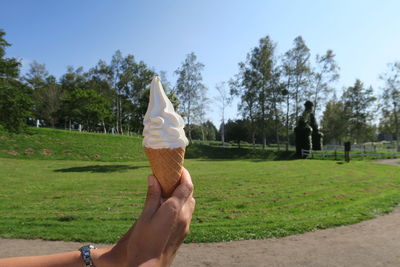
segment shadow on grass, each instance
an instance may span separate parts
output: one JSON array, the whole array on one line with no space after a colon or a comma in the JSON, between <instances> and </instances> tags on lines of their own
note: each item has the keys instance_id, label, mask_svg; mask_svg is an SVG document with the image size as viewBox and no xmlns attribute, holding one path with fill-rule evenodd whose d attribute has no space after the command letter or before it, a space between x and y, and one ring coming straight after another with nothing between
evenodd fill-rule
<instances>
[{"instance_id":1,"label":"shadow on grass","mask_svg":"<svg viewBox=\"0 0 400 267\"><path fill-rule=\"evenodd\" d=\"M139 166L119 165L92 165L90 166L75 167L60 169L54 170L54 172L83 172L102 173L117 172L129 170L134 170L136 169L148 167L149 166Z\"/></svg>"},{"instance_id":2,"label":"shadow on grass","mask_svg":"<svg viewBox=\"0 0 400 267\"><path fill-rule=\"evenodd\" d=\"M191 144L187 149L185 158L190 159L201 159L208 160L206 159L221 160L248 159L252 159L254 161L266 161L285 160L289 160L296 159L294 151L282 151L257 149L241 148L214 147L212 146L200 144Z\"/></svg>"}]
</instances>

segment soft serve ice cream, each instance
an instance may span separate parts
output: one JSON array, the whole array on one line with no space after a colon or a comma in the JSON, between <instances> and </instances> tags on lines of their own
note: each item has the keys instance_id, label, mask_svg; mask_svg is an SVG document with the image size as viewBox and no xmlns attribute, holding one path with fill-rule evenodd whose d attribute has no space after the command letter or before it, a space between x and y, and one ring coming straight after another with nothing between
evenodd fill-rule
<instances>
[{"instance_id":1,"label":"soft serve ice cream","mask_svg":"<svg viewBox=\"0 0 400 267\"><path fill-rule=\"evenodd\" d=\"M177 113L176 113L172 104L166 95L164 91L159 77L157 75L152 81L150 89L150 101L143 122L144 126L143 137L144 135L143 145L154 149L186 147L188 145L188 141L183 130L184 126L184 122L181 116Z\"/></svg>"},{"instance_id":2,"label":"soft serve ice cream","mask_svg":"<svg viewBox=\"0 0 400 267\"><path fill-rule=\"evenodd\" d=\"M184 122L181 116L175 112L174 108L164 91L159 77L157 76L152 79L150 89L150 98L148 108L144 118L143 143L144 148L154 174L161 185L163 197L169 197L172 193L179 182L182 171L185 149L188 144L184 131Z\"/></svg>"}]
</instances>

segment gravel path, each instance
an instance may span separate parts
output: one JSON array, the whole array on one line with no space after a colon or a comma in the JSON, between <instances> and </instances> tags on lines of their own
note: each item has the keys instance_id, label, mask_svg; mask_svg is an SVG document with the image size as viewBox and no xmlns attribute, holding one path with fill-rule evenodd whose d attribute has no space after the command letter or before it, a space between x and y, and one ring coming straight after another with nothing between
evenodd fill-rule
<instances>
[{"instance_id":1,"label":"gravel path","mask_svg":"<svg viewBox=\"0 0 400 267\"><path fill-rule=\"evenodd\" d=\"M277 239L252 240L218 243L184 244L178 253L173 266L178 267L213 266L241 266L272 266L281 267L292 266L323 267L327 266L376 267L396 267L400 266L400 208L396 208L392 213L353 225L328 229ZM46 254L69 251L79 248L83 244L74 242L31 240L9 239L0 239L0 257L22 256ZM100 247L105 245L97 245Z\"/></svg>"},{"instance_id":2,"label":"gravel path","mask_svg":"<svg viewBox=\"0 0 400 267\"><path fill-rule=\"evenodd\" d=\"M278 239L253 240L216 243L183 244L174 262L173 267L220 266L246 267L261 266L292 267L296 266L313 267L343 266L360 267L396 267L400 266L400 206L391 213L353 225L327 229ZM79 248L83 244L74 242L11 239L0 239L0 257L24 256L45 254L69 251ZM400 166L400 159L386 160L375 162ZM99 248L106 245L98 244Z\"/></svg>"},{"instance_id":3,"label":"gravel path","mask_svg":"<svg viewBox=\"0 0 400 267\"><path fill-rule=\"evenodd\" d=\"M400 159L385 159L384 160L380 160L374 161L374 163L383 164L392 165L399 166L400 168Z\"/></svg>"}]
</instances>

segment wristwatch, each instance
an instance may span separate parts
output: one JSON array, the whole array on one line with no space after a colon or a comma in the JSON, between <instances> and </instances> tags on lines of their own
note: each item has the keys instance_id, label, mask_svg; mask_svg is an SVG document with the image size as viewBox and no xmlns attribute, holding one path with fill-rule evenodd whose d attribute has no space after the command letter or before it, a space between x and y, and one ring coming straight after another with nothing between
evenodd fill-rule
<instances>
[{"instance_id":1,"label":"wristwatch","mask_svg":"<svg viewBox=\"0 0 400 267\"><path fill-rule=\"evenodd\" d=\"M91 245L87 245L82 247L78 250L81 252L81 256L84 263L84 267L95 267L91 259L91 256L90 249L98 249L95 246Z\"/></svg>"}]
</instances>

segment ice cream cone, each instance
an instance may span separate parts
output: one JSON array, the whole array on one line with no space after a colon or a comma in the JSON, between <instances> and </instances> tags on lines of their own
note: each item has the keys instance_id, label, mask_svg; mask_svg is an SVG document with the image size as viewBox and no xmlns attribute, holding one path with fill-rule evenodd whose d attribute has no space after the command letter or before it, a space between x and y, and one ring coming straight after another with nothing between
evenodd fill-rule
<instances>
[{"instance_id":1,"label":"ice cream cone","mask_svg":"<svg viewBox=\"0 0 400 267\"><path fill-rule=\"evenodd\" d=\"M181 176L183 164L184 160L185 148L180 147L176 148L166 148L156 149L145 147L145 151L151 166L153 173L157 179L161 186L162 192L162 196L165 198L170 197L172 193L178 184Z\"/></svg>"}]
</instances>

